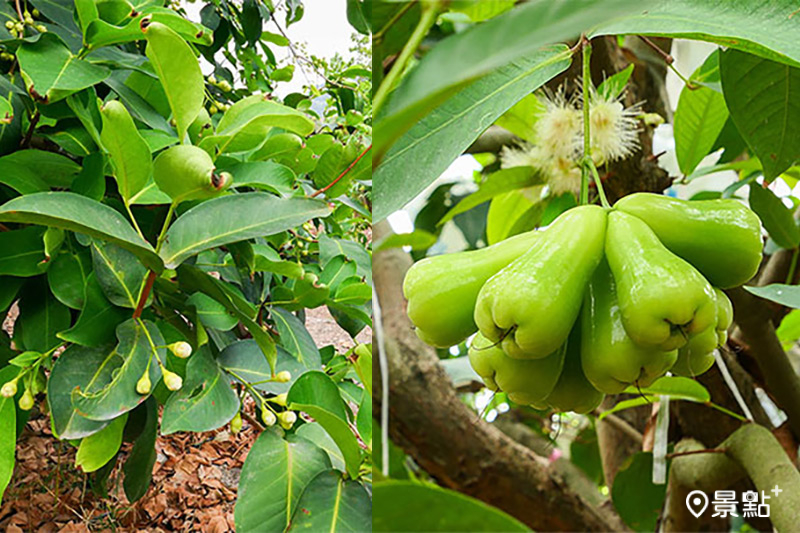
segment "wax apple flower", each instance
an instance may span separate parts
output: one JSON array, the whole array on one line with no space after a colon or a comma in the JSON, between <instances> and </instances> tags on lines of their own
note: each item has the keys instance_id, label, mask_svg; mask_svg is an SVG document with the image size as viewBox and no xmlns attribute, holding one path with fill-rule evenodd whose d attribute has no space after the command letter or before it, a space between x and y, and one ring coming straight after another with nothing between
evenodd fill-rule
<instances>
[{"instance_id":1,"label":"wax apple flower","mask_svg":"<svg viewBox=\"0 0 800 533\"><path fill-rule=\"evenodd\" d=\"M619 100L605 97L593 90L590 96L590 107L589 114L592 154L597 164L614 161L628 157L639 148L638 134L639 130L636 117L641 113L639 104L626 109Z\"/></svg>"}]
</instances>

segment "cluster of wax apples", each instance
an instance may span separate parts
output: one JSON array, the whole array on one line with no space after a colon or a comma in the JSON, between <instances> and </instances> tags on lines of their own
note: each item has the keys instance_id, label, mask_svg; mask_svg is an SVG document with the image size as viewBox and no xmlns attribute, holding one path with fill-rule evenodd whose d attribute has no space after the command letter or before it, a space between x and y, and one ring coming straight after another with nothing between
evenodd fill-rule
<instances>
[{"instance_id":1,"label":"cluster of wax apples","mask_svg":"<svg viewBox=\"0 0 800 533\"><path fill-rule=\"evenodd\" d=\"M759 217L737 200L686 201L642 192L620 199L611 210L591 205L572 208L557 218L547 229L521 234L481 250L431 257L417 262L403 281L409 316L420 338L432 346L447 347L460 343L477 331L469 350L470 363L489 389L506 392L513 402L564 411L589 412L598 406L605 394L617 394L632 384L644 388L668 371L677 375L696 376L713 366L715 347L725 343L733 315L731 303L721 289L739 286L753 277L763 257Z\"/></svg>"}]
</instances>

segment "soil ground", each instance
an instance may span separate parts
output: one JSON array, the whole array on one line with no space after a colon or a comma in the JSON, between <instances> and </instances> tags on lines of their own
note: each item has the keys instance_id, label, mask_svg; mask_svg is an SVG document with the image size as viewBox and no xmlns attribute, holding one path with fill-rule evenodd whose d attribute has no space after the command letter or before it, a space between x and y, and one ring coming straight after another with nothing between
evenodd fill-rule
<instances>
[{"instance_id":1,"label":"soil ground","mask_svg":"<svg viewBox=\"0 0 800 533\"><path fill-rule=\"evenodd\" d=\"M233 531L233 514L239 476L243 462L258 433L245 418L241 433L232 436L227 427L211 432L197 434L181 433L157 438L157 456L151 487L142 499L131 506L123 494L119 461L108 482L109 497L103 498L94 493L89 476L74 468L75 448L52 437L48 418L35 407L31 419L18 442L15 472L0 507L0 530L7 533L38 532L48 533L61 532L67 533L97 531L153 532L186 531L209 533ZM324 307L307 311L306 325L319 347L332 344L341 352L354 344L348 334L340 329ZM370 342L371 332L365 331L359 335L359 342ZM245 412L254 415L253 405L245 405ZM126 444L121 452L123 457L128 453L130 446Z\"/></svg>"}]
</instances>

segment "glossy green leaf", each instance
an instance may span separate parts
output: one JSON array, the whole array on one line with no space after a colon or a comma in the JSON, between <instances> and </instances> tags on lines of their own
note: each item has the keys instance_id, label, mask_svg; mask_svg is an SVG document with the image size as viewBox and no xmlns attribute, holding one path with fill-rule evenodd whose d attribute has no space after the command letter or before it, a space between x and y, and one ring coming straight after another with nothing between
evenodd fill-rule
<instances>
[{"instance_id":1,"label":"glossy green leaf","mask_svg":"<svg viewBox=\"0 0 800 533\"><path fill-rule=\"evenodd\" d=\"M372 447L372 431L373 427L372 420L372 399L365 389L362 394L362 399L359 405L356 421L356 426L360 437L368 446Z\"/></svg>"},{"instance_id":2,"label":"glossy green leaf","mask_svg":"<svg viewBox=\"0 0 800 533\"><path fill-rule=\"evenodd\" d=\"M324 266L323 270L320 274L319 281L330 287L330 291L334 292L346 279L356 276L357 270L357 266L354 261L348 259L343 256L337 256L329 260Z\"/></svg>"},{"instance_id":3,"label":"glossy green leaf","mask_svg":"<svg viewBox=\"0 0 800 533\"><path fill-rule=\"evenodd\" d=\"M724 96L736 127L749 146L762 163L765 179L770 181L786 170L800 158L800 147L796 141L800 133L800 108L795 104L800 98L800 69L732 49L720 53L720 66Z\"/></svg>"},{"instance_id":4,"label":"glossy green leaf","mask_svg":"<svg viewBox=\"0 0 800 533\"><path fill-rule=\"evenodd\" d=\"M104 80L109 74L109 69L75 57L63 42L55 34L47 33L42 35L34 42L24 42L17 51L17 57L29 92L37 99L42 99L51 103L69 94L94 85Z\"/></svg>"},{"instance_id":5,"label":"glossy green leaf","mask_svg":"<svg viewBox=\"0 0 800 533\"><path fill-rule=\"evenodd\" d=\"M140 407L145 409L145 421L142 431L135 441L132 449L123 466L124 477L123 484L126 496L131 503L138 501L149 489L154 465L157 457L155 445L158 431L158 404L152 396Z\"/></svg>"},{"instance_id":6,"label":"glossy green leaf","mask_svg":"<svg viewBox=\"0 0 800 533\"><path fill-rule=\"evenodd\" d=\"M128 417L127 413L109 422L108 426L90 436L83 438L78 448L75 459L75 467L81 467L83 471L87 473L97 471L116 456L122 443L122 434Z\"/></svg>"},{"instance_id":7,"label":"glossy green leaf","mask_svg":"<svg viewBox=\"0 0 800 533\"><path fill-rule=\"evenodd\" d=\"M366 278L367 282L371 282L371 255L361 244L353 241L328 236L323 234L318 237L320 260L321 264L325 264L337 255L343 255L356 263L357 267L357 275Z\"/></svg>"},{"instance_id":8,"label":"glossy green leaf","mask_svg":"<svg viewBox=\"0 0 800 533\"><path fill-rule=\"evenodd\" d=\"M283 347L296 359L308 368L316 369L321 367L321 359L319 351L313 339L303 323L292 313L279 307L273 307L271 310L272 318L279 336L279 344Z\"/></svg>"},{"instance_id":9,"label":"glossy green leaf","mask_svg":"<svg viewBox=\"0 0 800 533\"><path fill-rule=\"evenodd\" d=\"M540 50L532 49L530 54L509 64L498 65L497 70L458 91L445 101L439 103L411 126L409 130L389 150L374 173L375 197L373 208L373 220L378 221L401 208L430 184L487 128L517 102L570 66L570 55L565 46L561 45ZM543 11L542 2L527 5ZM377 127L377 136L382 137L380 121ZM529 27L526 34L529 40L534 30ZM502 17L509 17L521 9L516 9ZM486 57L484 50L475 57ZM396 92L404 91L402 84ZM416 170L412 173L408 172L409 167ZM558 11L561 7L552 9Z\"/></svg>"},{"instance_id":10,"label":"glossy green leaf","mask_svg":"<svg viewBox=\"0 0 800 533\"><path fill-rule=\"evenodd\" d=\"M295 279L301 278L304 274L302 264L294 261L286 260L282 260L280 255L273 248L264 245L257 244L253 246L255 254L255 262L253 270L259 272L270 272Z\"/></svg>"},{"instance_id":11,"label":"glossy green leaf","mask_svg":"<svg viewBox=\"0 0 800 533\"><path fill-rule=\"evenodd\" d=\"M24 228L24 229L0 232L0 274L27 277L38 275L45 271L47 264L41 263L45 260L43 240L44 229L35 227Z\"/></svg>"},{"instance_id":12,"label":"glossy green leaf","mask_svg":"<svg viewBox=\"0 0 800 533\"><path fill-rule=\"evenodd\" d=\"M289 371L291 375L291 381L284 383L271 381L271 369L258 344L253 339L244 339L232 343L225 347L220 354L217 361L222 368L230 373L235 379L247 381L256 389L275 394L279 394L288 392L292 384L309 369L292 356L282 347L277 347L277 355L276 372Z\"/></svg>"},{"instance_id":13,"label":"glossy green leaf","mask_svg":"<svg viewBox=\"0 0 800 533\"><path fill-rule=\"evenodd\" d=\"M161 429L162 434L166 435L181 431L201 432L214 430L228 423L239 410L240 404L238 397L231 387L229 379L212 356L208 346L203 346L192 355L187 365L186 376L182 389L171 395L164 408Z\"/></svg>"},{"instance_id":14,"label":"glossy green leaf","mask_svg":"<svg viewBox=\"0 0 800 533\"><path fill-rule=\"evenodd\" d=\"M393 248L408 247L412 250L417 251L426 250L435 244L439 238L435 235L425 230L416 230L409 233L394 233L382 239L375 244L375 250L379 251Z\"/></svg>"},{"instance_id":15,"label":"glossy green leaf","mask_svg":"<svg viewBox=\"0 0 800 533\"><path fill-rule=\"evenodd\" d=\"M690 88L685 84L680 94L678 105L674 119L674 130L676 154L681 172L686 176L690 175L701 161L710 151L728 119L728 111L725 101L725 97L719 92L707 86L702 85ZM719 53L715 50L693 76L695 80L699 72L708 69L714 69L714 75L712 79L706 79L702 81L719 81L718 62Z\"/></svg>"},{"instance_id":16,"label":"glossy green leaf","mask_svg":"<svg viewBox=\"0 0 800 533\"><path fill-rule=\"evenodd\" d=\"M153 360L155 356L150 341L157 348L159 357L162 361L166 360L166 352L162 335L156 326L149 322L144 322L150 338L136 320L131 319L117 326L116 335L119 342L116 347L108 353L100 366L93 369L92 380L84 387L73 390L71 396L72 404L81 415L94 420L104 421L113 419L133 409L148 397L136 392L136 384L149 366L150 383L157 384L161 377L161 371L158 364Z\"/></svg>"},{"instance_id":17,"label":"glossy green leaf","mask_svg":"<svg viewBox=\"0 0 800 533\"><path fill-rule=\"evenodd\" d=\"M330 459L332 467L340 471L345 471L345 463L341 452L335 442L325 430L322 426L315 422L308 422L299 427L295 432L297 436L302 437L312 442L325 451Z\"/></svg>"},{"instance_id":18,"label":"glossy green leaf","mask_svg":"<svg viewBox=\"0 0 800 533\"><path fill-rule=\"evenodd\" d=\"M695 380L689 378L677 376L665 376L655 381L654 383L647 387L638 388L633 386L628 387L624 392L628 394L642 394L654 396L662 395L677 399L693 401L702 403L710 401L710 394L704 386Z\"/></svg>"},{"instance_id":19,"label":"glossy green leaf","mask_svg":"<svg viewBox=\"0 0 800 533\"><path fill-rule=\"evenodd\" d=\"M303 438L291 435L284 440L273 430L267 430L261 434L253 445L246 459L241 473L238 498L235 509L235 524L237 533L282 533L290 525L292 517L305 487L320 473L329 470L332 464L325 451Z\"/></svg>"},{"instance_id":20,"label":"glossy green leaf","mask_svg":"<svg viewBox=\"0 0 800 533\"><path fill-rule=\"evenodd\" d=\"M2 502L2 496L12 477L15 463L16 438L17 434L16 427L16 407L14 398L7 398L0 396L0 502ZM19 369L12 367L7 367L0 370L0 386L18 375Z\"/></svg>"},{"instance_id":21,"label":"glossy green leaf","mask_svg":"<svg viewBox=\"0 0 800 533\"><path fill-rule=\"evenodd\" d=\"M167 26L158 22L151 22L144 31L147 41L146 54L157 74L167 95L176 125L179 140L185 139L188 128L200 113L204 99L204 81L198 60L184 39Z\"/></svg>"},{"instance_id":22,"label":"glossy green leaf","mask_svg":"<svg viewBox=\"0 0 800 533\"><path fill-rule=\"evenodd\" d=\"M132 118L123 104L115 100L111 100L105 104L102 110L102 128L101 139L104 147L109 153L118 185L118 189L124 200L129 200L147 184L152 172L152 161L150 149L136 128Z\"/></svg>"},{"instance_id":23,"label":"glossy green leaf","mask_svg":"<svg viewBox=\"0 0 800 533\"><path fill-rule=\"evenodd\" d=\"M23 278L8 276L2 276L0 279L0 312L5 312L15 300L18 293L24 281Z\"/></svg>"},{"instance_id":24,"label":"glossy green leaf","mask_svg":"<svg viewBox=\"0 0 800 533\"><path fill-rule=\"evenodd\" d=\"M371 285L358 281L346 283L340 286L336 293L330 300L331 304L340 305L349 305L356 306L364 304L372 300L372 290Z\"/></svg>"},{"instance_id":25,"label":"glossy green leaf","mask_svg":"<svg viewBox=\"0 0 800 533\"><path fill-rule=\"evenodd\" d=\"M80 28L85 32L88 25L93 21L99 18L97 6L95 0L75 0L75 10Z\"/></svg>"},{"instance_id":26,"label":"glossy green leaf","mask_svg":"<svg viewBox=\"0 0 800 533\"><path fill-rule=\"evenodd\" d=\"M100 348L87 348L73 345L67 348L56 360L48 380L47 389L47 399L51 418L52 426L56 436L61 439L79 439L95 433L108 425L108 422L90 420L80 415L72 405L71 400L71 392L77 387L85 389L90 383L95 374L95 370L101 367L112 348L108 345Z\"/></svg>"},{"instance_id":27,"label":"glossy green leaf","mask_svg":"<svg viewBox=\"0 0 800 533\"><path fill-rule=\"evenodd\" d=\"M541 47L575 37L600 21L613 19L618 16L645 9L645 5L621 1L592 1L577 3L563 1L541 1L526 3L497 17L440 41L399 84L387 104L380 113L375 129L375 157L380 158L397 138L433 109L466 85L498 69L536 54ZM387 214L382 211L375 216L377 221ZM408 199L420 191L416 188ZM393 204L392 210L401 207Z\"/></svg>"},{"instance_id":28,"label":"glossy green leaf","mask_svg":"<svg viewBox=\"0 0 800 533\"><path fill-rule=\"evenodd\" d=\"M22 331L22 342L26 350L31 350L44 353L62 343L56 334L69 328L71 318L69 309L53 297L44 279L39 278L26 284L23 288L20 295L20 306L19 325Z\"/></svg>"},{"instance_id":29,"label":"glossy green leaf","mask_svg":"<svg viewBox=\"0 0 800 533\"><path fill-rule=\"evenodd\" d=\"M97 279L96 273L92 272L87 279L83 298L84 304L76 322L71 328L59 333L58 337L65 341L84 346L97 347L106 345L114 341L116 327L130 315L130 311L115 306L108 301Z\"/></svg>"},{"instance_id":30,"label":"glossy green leaf","mask_svg":"<svg viewBox=\"0 0 800 533\"><path fill-rule=\"evenodd\" d=\"M270 129L278 128L304 136L308 135L313 132L314 126L313 121L297 110L270 100L261 95L252 95L238 101L228 109L218 123L216 134L204 137L199 146L210 152L216 145L218 153L235 153L254 149L261 145Z\"/></svg>"},{"instance_id":31,"label":"glossy green leaf","mask_svg":"<svg viewBox=\"0 0 800 533\"><path fill-rule=\"evenodd\" d=\"M789 37L796 27L792 15L798 6L787 0L719 0L699 2L692 0L661 0L652 4L638 6L633 14L617 18L601 17L602 22L591 32L590 36L627 34L659 36L707 41L754 54L777 61L800 64L800 42Z\"/></svg>"},{"instance_id":32,"label":"glossy green leaf","mask_svg":"<svg viewBox=\"0 0 800 533\"><path fill-rule=\"evenodd\" d=\"M403 530L428 531L476 532L526 532L531 530L514 518L500 510L468 496L454 491L416 482L394 481L375 483L373 490L373 532L391 532Z\"/></svg>"},{"instance_id":33,"label":"glossy green leaf","mask_svg":"<svg viewBox=\"0 0 800 533\"><path fill-rule=\"evenodd\" d=\"M73 309L81 309L84 305L84 296L87 280L92 268L90 255L83 250L76 253L61 251L51 262L47 271L47 278L50 289L54 296L62 303Z\"/></svg>"},{"instance_id":34,"label":"glossy green leaf","mask_svg":"<svg viewBox=\"0 0 800 533\"><path fill-rule=\"evenodd\" d=\"M0 182L22 194L29 194L37 192L41 192L49 190L48 184L37 175L38 174L26 166L4 157L0 159Z\"/></svg>"},{"instance_id":35,"label":"glossy green leaf","mask_svg":"<svg viewBox=\"0 0 800 533\"><path fill-rule=\"evenodd\" d=\"M603 95L607 99L615 99L620 97L624 92L628 82L633 72L635 64L631 63L627 67L605 79L597 88L599 94Z\"/></svg>"},{"instance_id":36,"label":"glossy green leaf","mask_svg":"<svg viewBox=\"0 0 800 533\"><path fill-rule=\"evenodd\" d=\"M68 106L79 120L94 143L98 146L102 146L102 142L100 138L100 132L102 121L97 95L94 86L79 92L69 95L66 100Z\"/></svg>"},{"instance_id":37,"label":"glossy green leaf","mask_svg":"<svg viewBox=\"0 0 800 533\"><path fill-rule=\"evenodd\" d=\"M544 109L544 103L534 94L528 94L501 115L495 122L495 124L513 133L525 141L532 143L536 143L536 136L535 125L539 116Z\"/></svg>"},{"instance_id":38,"label":"glossy green leaf","mask_svg":"<svg viewBox=\"0 0 800 533\"><path fill-rule=\"evenodd\" d=\"M85 30L85 43L95 48L134 41L142 39L141 23L143 18L148 17L153 21L168 26L188 41L203 45L211 45L213 38L213 32L201 25L193 22L166 8L151 6L143 8L138 16L130 19L122 26L117 26L99 19L92 21Z\"/></svg>"},{"instance_id":39,"label":"glossy green leaf","mask_svg":"<svg viewBox=\"0 0 800 533\"><path fill-rule=\"evenodd\" d=\"M800 309L800 286L773 283L766 286L760 287L744 286L745 290L759 297L791 308Z\"/></svg>"},{"instance_id":40,"label":"glossy green leaf","mask_svg":"<svg viewBox=\"0 0 800 533\"><path fill-rule=\"evenodd\" d=\"M44 192L24 196L13 199L0 206L0 221L17 222L51 226L86 234L93 237L112 242L132 252L149 268L158 272L163 271L163 264L150 245L139 236L125 218L112 208L83 196L69 192Z\"/></svg>"},{"instance_id":41,"label":"glossy green leaf","mask_svg":"<svg viewBox=\"0 0 800 533\"><path fill-rule=\"evenodd\" d=\"M106 243L94 239L91 244L92 261L97 279L105 295L112 304L133 309L137 307L140 292L148 270L138 261L132 253L114 244Z\"/></svg>"},{"instance_id":42,"label":"glossy green leaf","mask_svg":"<svg viewBox=\"0 0 800 533\"><path fill-rule=\"evenodd\" d=\"M800 229L795 221L791 210L769 189L754 182L749 185L749 206L759 217L762 223L772 239L779 246L786 249L792 249L800 244Z\"/></svg>"},{"instance_id":43,"label":"glossy green leaf","mask_svg":"<svg viewBox=\"0 0 800 533\"><path fill-rule=\"evenodd\" d=\"M205 294L199 292L192 295L187 301L187 305L193 305L196 309L198 317L204 326L222 331L229 331L238 324L238 320L228 312L224 306Z\"/></svg>"},{"instance_id":44,"label":"glossy green leaf","mask_svg":"<svg viewBox=\"0 0 800 533\"><path fill-rule=\"evenodd\" d=\"M343 455L348 473L352 478L357 478L360 465L361 455L360 448L354 434L350 429L344 402L336 385L325 373L317 371L311 371L300 377L294 384L288 394L287 402L290 408L305 412L317 421L330 435L336 443Z\"/></svg>"},{"instance_id":45,"label":"glossy green leaf","mask_svg":"<svg viewBox=\"0 0 800 533\"><path fill-rule=\"evenodd\" d=\"M234 180L232 187L248 187L265 190L284 196L289 196L293 193L293 189L297 176L291 168L271 161L254 161L229 165L221 165L220 169L231 173Z\"/></svg>"},{"instance_id":46,"label":"glossy green leaf","mask_svg":"<svg viewBox=\"0 0 800 533\"><path fill-rule=\"evenodd\" d=\"M334 469L318 474L306 487L300 499L287 532L316 532L320 531L337 532L351 532L372 531L372 502L365 488L359 482L343 479L342 474Z\"/></svg>"},{"instance_id":47,"label":"glossy green leaf","mask_svg":"<svg viewBox=\"0 0 800 533\"><path fill-rule=\"evenodd\" d=\"M318 200L303 198L287 198L283 199L264 193L246 193L244 194L225 196L206 201L186 212L169 228L164 245L161 250L161 256L169 268L174 268L190 257L204 250L219 246L252 238L269 235L300 225L313 218L324 217L330 213L326 204Z\"/></svg>"},{"instance_id":48,"label":"glossy green leaf","mask_svg":"<svg viewBox=\"0 0 800 533\"><path fill-rule=\"evenodd\" d=\"M70 186L74 178L81 170L81 166L68 157L58 153L34 149L25 149L13 152L0 158L4 162L12 162L23 166L35 174L50 187L66 188Z\"/></svg>"}]
</instances>

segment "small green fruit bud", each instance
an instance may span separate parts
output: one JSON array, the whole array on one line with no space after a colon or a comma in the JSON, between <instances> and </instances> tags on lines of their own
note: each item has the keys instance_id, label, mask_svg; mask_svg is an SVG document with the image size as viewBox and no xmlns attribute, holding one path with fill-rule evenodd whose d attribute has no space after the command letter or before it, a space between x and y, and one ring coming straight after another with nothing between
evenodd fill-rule
<instances>
[{"instance_id":1,"label":"small green fruit bud","mask_svg":"<svg viewBox=\"0 0 800 533\"><path fill-rule=\"evenodd\" d=\"M230 425L230 430L232 434L236 435L241 431L243 423L242 418L240 412L237 412L233 419L231 420Z\"/></svg>"},{"instance_id":2,"label":"small green fruit bud","mask_svg":"<svg viewBox=\"0 0 800 533\"><path fill-rule=\"evenodd\" d=\"M44 25L40 24L36 26L36 29L41 33L45 33L48 31L46 27Z\"/></svg>"},{"instance_id":3,"label":"small green fruit bud","mask_svg":"<svg viewBox=\"0 0 800 533\"><path fill-rule=\"evenodd\" d=\"M290 381L292 376L290 372L288 371L280 371L275 377L275 381L281 383L285 383Z\"/></svg>"},{"instance_id":4,"label":"small green fruit bud","mask_svg":"<svg viewBox=\"0 0 800 533\"><path fill-rule=\"evenodd\" d=\"M288 394L287 393L283 393L276 396L270 400L273 403L280 406L284 406L285 407L287 403L287 398Z\"/></svg>"},{"instance_id":5,"label":"small green fruit bud","mask_svg":"<svg viewBox=\"0 0 800 533\"><path fill-rule=\"evenodd\" d=\"M15 23L14 22L9 20L10 21L6 21L5 26L9 30L15 27Z\"/></svg>"},{"instance_id":6,"label":"small green fruit bud","mask_svg":"<svg viewBox=\"0 0 800 533\"><path fill-rule=\"evenodd\" d=\"M230 92L232 88L230 84L227 80L222 80L217 85L220 90L224 92Z\"/></svg>"},{"instance_id":7,"label":"small green fruit bud","mask_svg":"<svg viewBox=\"0 0 800 533\"><path fill-rule=\"evenodd\" d=\"M11 398L16 395L17 391L17 384L16 380L12 380L5 383L0 390L0 396L7 398Z\"/></svg>"},{"instance_id":8,"label":"small green fruit bud","mask_svg":"<svg viewBox=\"0 0 800 533\"><path fill-rule=\"evenodd\" d=\"M212 85L216 85L217 84L217 80L215 76L212 74L208 76L208 83Z\"/></svg>"},{"instance_id":9,"label":"small green fruit bud","mask_svg":"<svg viewBox=\"0 0 800 533\"><path fill-rule=\"evenodd\" d=\"M293 411L284 411L278 415L278 417L281 427L287 430L291 428L297 420L297 414Z\"/></svg>"},{"instance_id":10,"label":"small green fruit bud","mask_svg":"<svg viewBox=\"0 0 800 533\"><path fill-rule=\"evenodd\" d=\"M24 27L23 23L19 22L18 21L15 25L15 28L18 33L20 33L24 31Z\"/></svg>"},{"instance_id":11,"label":"small green fruit bud","mask_svg":"<svg viewBox=\"0 0 800 533\"><path fill-rule=\"evenodd\" d=\"M163 369L163 378L165 386L171 391L177 391L181 389L183 383L182 378L178 375L166 369Z\"/></svg>"},{"instance_id":12,"label":"small green fruit bud","mask_svg":"<svg viewBox=\"0 0 800 533\"><path fill-rule=\"evenodd\" d=\"M150 393L152 384L149 375L149 370L146 370L145 372L137 383L136 388L137 393L141 395L146 395Z\"/></svg>"},{"instance_id":13,"label":"small green fruit bud","mask_svg":"<svg viewBox=\"0 0 800 533\"><path fill-rule=\"evenodd\" d=\"M277 419L274 413L267 408L265 406L262 410L262 419L266 427L271 427L276 423Z\"/></svg>"},{"instance_id":14,"label":"small green fruit bud","mask_svg":"<svg viewBox=\"0 0 800 533\"><path fill-rule=\"evenodd\" d=\"M20 398L18 404L20 409L26 411L30 410L34 404L34 399L32 394L31 394L30 390L26 390Z\"/></svg>"},{"instance_id":15,"label":"small green fruit bud","mask_svg":"<svg viewBox=\"0 0 800 533\"><path fill-rule=\"evenodd\" d=\"M34 21L32 17L28 14L27 13L24 17L24 20L25 24L32 25L33 25Z\"/></svg>"},{"instance_id":16,"label":"small green fruit bud","mask_svg":"<svg viewBox=\"0 0 800 533\"><path fill-rule=\"evenodd\" d=\"M172 198L175 203L190 200L208 199L218 195L229 184L221 180L219 176L215 177L215 165L209 154L199 147L188 145L178 145L167 149L157 156L153 165L153 174L155 182L161 190Z\"/></svg>"},{"instance_id":17,"label":"small green fruit bud","mask_svg":"<svg viewBox=\"0 0 800 533\"><path fill-rule=\"evenodd\" d=\"M184 341L179 341L168 345L168 349L178 358L185 359L191 356L192 352L192 348L190 344Z\"/></svg>"},{"instance_id":18,"label":"small green fruit bud","mask_svg":"<svg viewBox=\"0 0 800 533\"><path fill-rule=\"evenodd\" d=\"M37 17L37 19L40 15L40 13L38 9L34 8L32 12L33 17Z\"/></svg>"},{"instance_id":19,"label":"small green fruit bud","mask_svg":"<svg viewBox=\"0 0 800 533\"><path fill-rule=\"evenodd\" d=\"M217 106L215 105L211 105L208 111L210 115L213 115L219 112L219 110Z\"/></svg>"}]
</instances>

